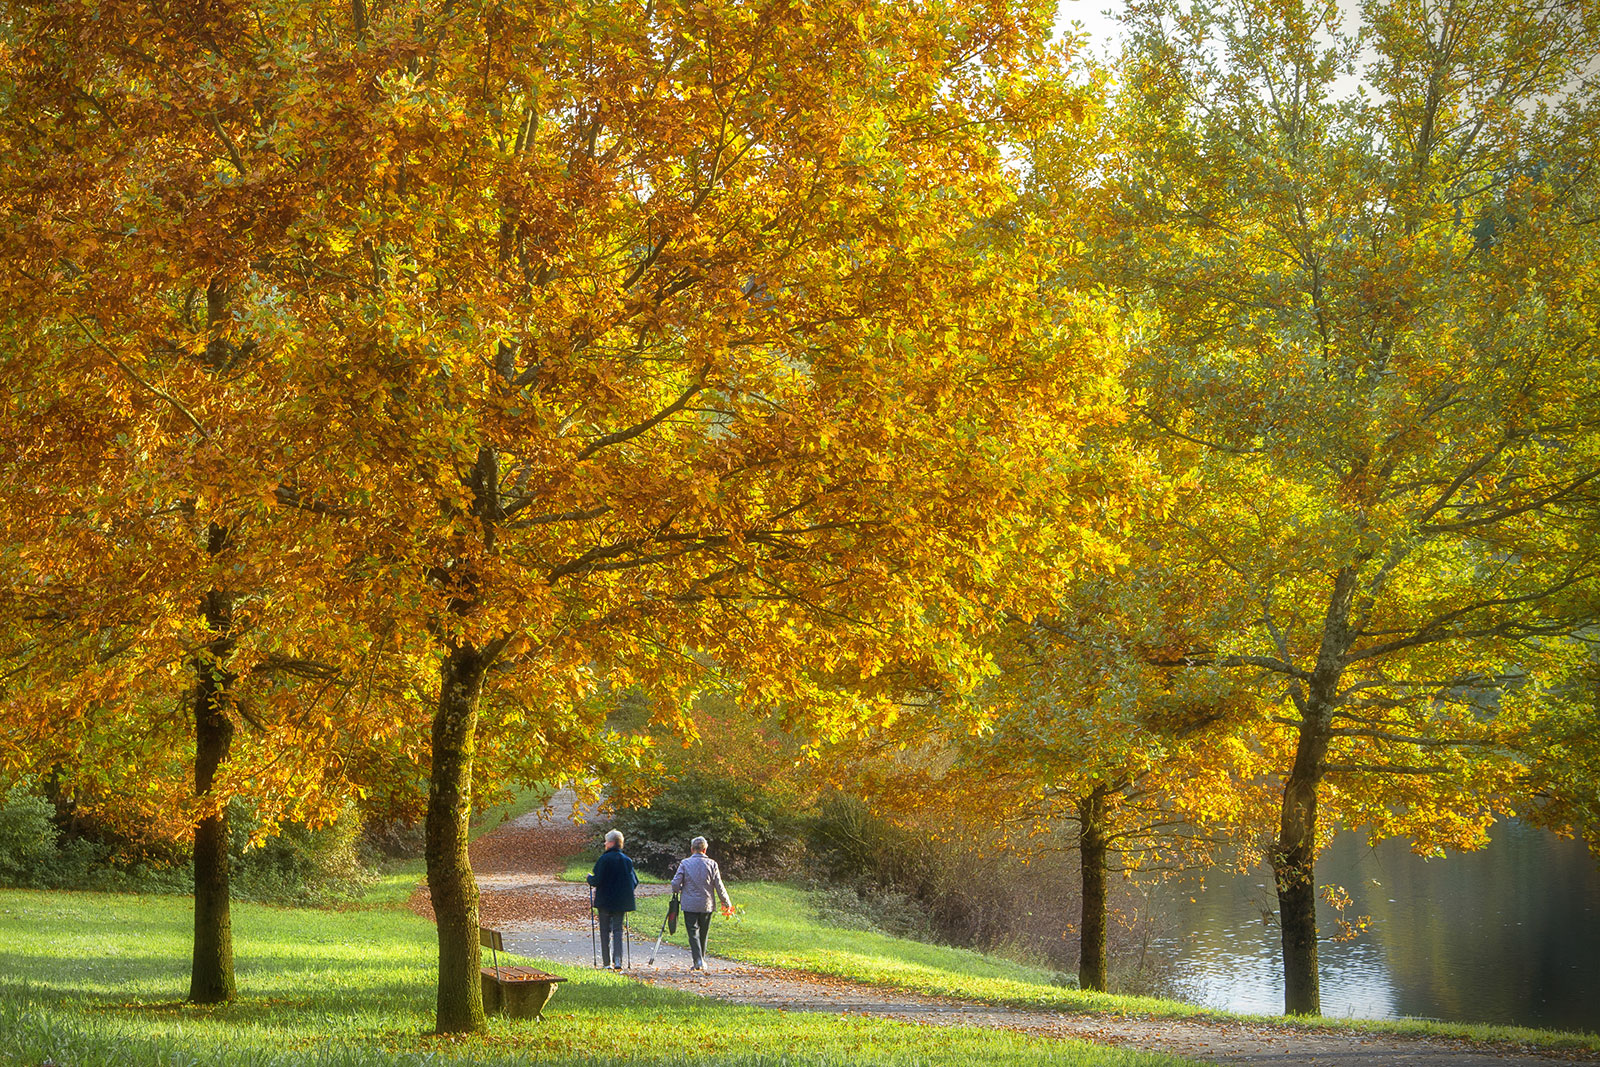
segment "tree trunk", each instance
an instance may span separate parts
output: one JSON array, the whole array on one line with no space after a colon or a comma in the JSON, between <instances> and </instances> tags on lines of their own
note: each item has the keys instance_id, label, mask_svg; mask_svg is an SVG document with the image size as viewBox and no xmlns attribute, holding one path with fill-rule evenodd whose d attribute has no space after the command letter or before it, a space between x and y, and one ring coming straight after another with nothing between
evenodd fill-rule
<instances>
[{"instance_id":1,"label":"tree trunk","mask_svg":"<svg viewBox=\"0 0 1600 1067\"><path fill-rule=\"evenodd\" d=\"M1318 963L1318 939L1315 908L1315 841L1317 794L1321 776L1320 766L1329 740L1323 731L1302 727L1294 766L1285 784L1279 839L1272 855L1279 906L1285 980L1285 1014L1321 1014Z\"/></svg>"},{"instance_id":2,"label":"tree trunk","mask_svg":"<svg viewBox=\"0 0 1600 1067\"><path fill-rule=\"evenodd\" d=\"M194 845L195 906L190 1001L201 1005L229 1002L236 996L230 909L229 828L226 805L202 817L196 827ZM196 731L195 794L203 803L209 797L217 772L228 757L234 730L228 707L234 675L223 666L235 643L231 637L232 601L228 594L213 590L208 593L201 610L211 631L218 635L195 660L196 682L193 708ZM227 531L214 525L210 528L208 549L214 556L228 545Z\"/></svg>"},{"instance_id":3,"label":"tree trunk","mask_svg":"<svg viewBox=\"0 0 1600 1067\"><path fill-rule=\"evenodd\" d=\"M1304 693L1295 695L1301 715L1295 761L1284 785L1279 837L1271 854L1278 900L1284 962L1286 1014L1320 1014L1315 868L1318 791L1324 772L1326 755L1332 736L1332 719L1345 657L1352 641L1350 614L1357 583L1357 569L1348 565L1336 573L1317 659Z\"/></svg>"},{"instance_id":4,"label":"tree trunk","mask_svg":"<svg viewBox=\"0 0 1600 1067\"><path fill-rule=\"evenodd\" d=\"M439 701L432 731L432 768L426 826L426 856L427 878L436 919L439 950L436 1027L439 1033L479 1032L486 1029L479 975L478 894L468 855L468 832L478 704L488 659L471 646L452 649L442 665Z\"/></svg>"},{"instance_id":5,"label":"tree trunk","mask_svg":"<svg viewBox=\"0 0 1600 1067\"><path fill-rule=\"evenodd\" d=\"M1080 988L1101 991L1106 990L1106 926L1107 910L1106 863L1108 848L1105 823L1106 808L1104 787L1099 787L1078 801L1080 827L1079 847L1082 884L1082 902L1080 922L1080 959L1078 972Z\"/></svg>"},{"instance_id":6,"label":"tree trunk","mask_svg":"<svg viewBox=\"0 0 1600 1067\"><path fill-rule=\"evenodd\" d=\"M202 818L196 827L194 845L195 907L190 1001L201 1005L231 1001L236 993L231 932L229 847L229 827L226 806ZM227 756L233 735L233 725L225 712L226 689L210 678L202 678L195 701L196 743L195 794L203 799L210 791L217 771Z\"/></svg>"}]
</instances>

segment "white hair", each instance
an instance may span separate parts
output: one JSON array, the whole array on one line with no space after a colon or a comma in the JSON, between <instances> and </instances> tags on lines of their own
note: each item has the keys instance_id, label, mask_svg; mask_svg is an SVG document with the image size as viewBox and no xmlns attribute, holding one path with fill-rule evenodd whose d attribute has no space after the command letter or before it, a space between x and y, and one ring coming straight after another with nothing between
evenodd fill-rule
<instances>
[{"instance_id":1,"label":"white hair","mask_svg":"<svg viewBox=\"0 0 1600 1067\"><path fill-rule=\"evenodd\" d=\"M605 842L608 844L614 844L620 849L624 842L624 835L619 829L610 829L605 836Z\"/></svg>"},{"instance_id":2,"label":"white hair","mask_svg":"<svg viewBox=\"0 0 1600 1067\"><path fill-rule=\"evenodd\" d=\"M697 836L690 841L691 852L698 852L705 851L708 845L707 839L702 836Z\"/></svg>"}]
</instances>

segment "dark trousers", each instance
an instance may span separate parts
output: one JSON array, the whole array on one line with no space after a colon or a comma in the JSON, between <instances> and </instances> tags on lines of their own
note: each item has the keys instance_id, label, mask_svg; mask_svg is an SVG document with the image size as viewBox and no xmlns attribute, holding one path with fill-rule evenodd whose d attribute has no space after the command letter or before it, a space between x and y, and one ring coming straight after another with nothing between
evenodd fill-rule
<instances>
[{"instance_id":1,"label":"dark trousers","mask_svg":"<svg viewBox=\"0 0 1600 1067\"><path fill-rule=\"evenodd\" d=\"M693 962L697 966L703 964L707 934L712 916L712 912L699 912L684 910L682 914L686 924L687 934Z\"/></svg>"},{"instance_id":2,"label":"dark trousers","mask_svg":"<svg viewBox=\"0 0 1600 1067\"><path fill-rule=\"evenodd\" d=\"M623 958L623 947L625 912L597 909L602 960L602 966L611 967L614 961L620 968Z\"/></svg>"}]
</instances>

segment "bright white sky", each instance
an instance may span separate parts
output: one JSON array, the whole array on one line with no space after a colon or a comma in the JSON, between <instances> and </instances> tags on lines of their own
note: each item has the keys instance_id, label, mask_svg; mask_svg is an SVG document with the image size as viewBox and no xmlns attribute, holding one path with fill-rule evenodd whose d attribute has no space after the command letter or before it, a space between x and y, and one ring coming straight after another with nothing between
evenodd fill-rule
<instances>
[{"instance_id":1,"label":"bright white sky","mask_svg":"<svg viewBox=\"0 0 1600 1067\"><path fill-rule=\"evenodd\" d=\"M1101 59L1113 58L1121 43L1121 26L1116 20L1124 6L1124 0L1059 0L1055 24L1058 33L1064 32L1076 20L1088 34L1088 49L1091 55ZM1339 0L1345 30L1353 30L1361 23L1360 0Z\"/></svg>"},{"instance_id":2,"label":"bright white sky","mask_svg":"<svg viewBox=\"0 0 1600 1067\"><path fill-rule=\"evenodd\" d=\"M1101 57L1120 39L1120 26L1114 19L1124 6L1122 0L1059 0L1056 21L1058 31L1063 30L1074 21L1081 23L1088 32L1090 50ZM1359 0L1340 0L1339 5L1343 13L1346 28L1352 28L1358 23L1360 16Z\"/></svg>"},{"instance_id":3,"label":"bright white sky","mask_svg":"<svg viewBox=\"0 0 1600 1067\"><path fill-rule=\"evenodd\" d=\"M1098 57L1107 58L1120 36L1120 29L1112 13L1122 8L1121 0L1060 0L1056 20L1057 32L1066 30L1073 21L1080 22L1089 34L1089 50Z\"/></svg>"}]
</instances>

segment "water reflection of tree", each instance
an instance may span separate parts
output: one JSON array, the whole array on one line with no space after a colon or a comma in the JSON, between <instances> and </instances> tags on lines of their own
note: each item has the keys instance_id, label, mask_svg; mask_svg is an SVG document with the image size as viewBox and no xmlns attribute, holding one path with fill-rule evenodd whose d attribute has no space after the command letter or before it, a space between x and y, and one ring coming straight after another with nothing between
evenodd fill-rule
<instances>
[{"instance_id":1,"label":"water reflection of tree","mask_svg":"<svg viewBox=\"0 0 1600 1067\"><path fill-rule=\"evenodd\" d=\"M1410 1014L1526 1024L1593 1028L1600 1019L1593 963L1600 953L1600 880L1584 847L1513 823L1497 829L1492 846L1480 852L1429 861L1412 855L1396 841L1368 849L1352 842L1341 846L1357 852L1354 868L1363 874L1364 907L1382 924L1377 933L1400 992L1400 1011Z\"/></svg>"},{"instance_id":2,"label":"water reflection of tree","mask_svg":"<svg viewBox=\"0 0 1600 1067\"><path fill-rule=\"evenodd\" d=\"M1349 1002L1389 1000L1394 1015L1595 1030L1600 1023L1600 981L1592 962L1600 956L1600 874L1584 846L1514 822L1496 828L1489 848L1436 860L1413 855L1401 841L1387 841L1373 847L1355 833L1338 836L1319 865L1323 879L1344 885L1353 897L1352 909L1372 918L1371 929L1355 944L1326 946L1322 957L1330 1014L1345 1014ZM1207 987L1207 976L1248 974L1259 964L1261 999L1269 1005L1282 988L1272 961L1275 931L1260 922L1259 911L1272 892L1269 878L1258 872L1212 877L1206 886L1176 885L1158 896L1155 906L1169 910L1183 933L1165 946L1169 988L1194 998L1222 1004L1216 984ZM1369 963L1381 964L1388 977L1375 989L1379 977L1367 971Z\"/></svg>"}]
</instances>

